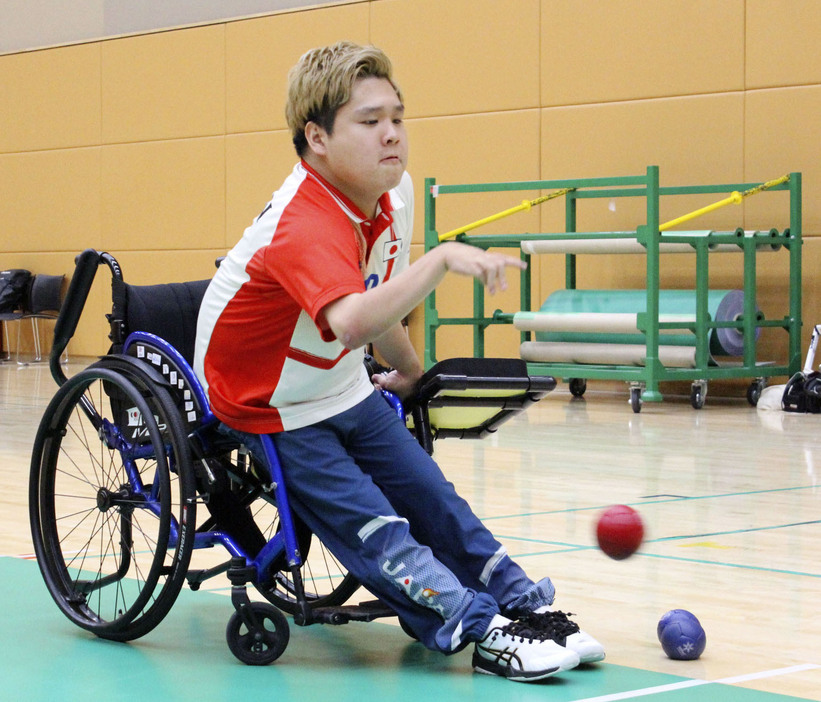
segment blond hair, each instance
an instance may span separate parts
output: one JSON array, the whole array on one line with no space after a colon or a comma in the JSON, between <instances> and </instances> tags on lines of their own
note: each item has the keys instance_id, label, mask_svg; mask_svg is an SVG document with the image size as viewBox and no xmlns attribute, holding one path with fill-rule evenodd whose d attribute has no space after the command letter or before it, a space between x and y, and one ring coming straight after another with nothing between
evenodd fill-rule
<instances>
[{"instance_id":1,"label":"blond hair","mask_svg":"<svg viewBox=\"0 0 821 702\"><path fill-rule=\"evenodd\" d=\"M303 55L288 74L288 97L285 110L286 118L297 153L302 156L308 146L304 131L308 122L315 122L331 135L337 111L350 100L352 89L357 80L367 77L385 78L391 83L401 102L402 98L400 89L392 77L392 66L390 60L384 52L374 46L361 46L349 41L343 41L326 47L312 49Z\"/></svg>"}]
</instances>

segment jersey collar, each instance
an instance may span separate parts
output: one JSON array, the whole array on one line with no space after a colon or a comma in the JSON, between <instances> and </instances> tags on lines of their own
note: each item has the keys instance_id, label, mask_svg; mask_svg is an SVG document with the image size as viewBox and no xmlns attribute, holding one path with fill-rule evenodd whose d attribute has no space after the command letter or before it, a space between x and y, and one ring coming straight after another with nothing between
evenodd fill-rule
<instances>
[{"instance_id":1,"label":"jersey collar","mask_svg":"<svg viewBox=\"0 0 821 702\"><path fill-rule=\"evenodd\" d=\"M388 227L392 222L392 212L405 206L400 196L393 190L383 193L379 198L376 216L372 219L367 218L357 206L341 191L326 180L303 159L301 165L311 177L315 178L354 222L367 227L376 225L384 230L384 226L379 226L379 220L383 219L382 215L386 215L388 219Z\"/></svg>"}]
</instances>

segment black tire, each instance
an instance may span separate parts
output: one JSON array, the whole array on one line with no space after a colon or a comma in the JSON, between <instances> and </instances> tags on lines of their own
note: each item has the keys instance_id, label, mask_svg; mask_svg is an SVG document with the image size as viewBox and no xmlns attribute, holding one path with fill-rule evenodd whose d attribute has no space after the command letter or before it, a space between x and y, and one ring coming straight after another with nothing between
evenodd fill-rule
<instances>
[{"instance_id":1,"label":"black tire","mask_svg":"<svg viewBox=\"0 0 821 702\"><path fill-rule=\"evenodd\" d=\"M571 394L575 397L581 398L585 394L587 385L586 379L582 378L571 378L569 381L569 390Z\"/></svg>"},{"instance_id":2,"label":"black tire","mask_svg":"<svg viewBox=\"0 0 821 702\"><path fill-rule=\"evenodd\" d=\"M691 395L690 400L693 408L699 410L703 408L705 402L705 398L702 388L694 386L691 391Z\"/></svg>"},{"instance_id":3,"label":"black tire","mask_svg":"<svg viewBox=\"0 0 821 702\"><path fill-rule=\"evenodd\" d=\"M134 374L126 377L104 358L62 384L43 415L34 443L29 488L30 523L37 560L48 589L60 609L71 621L103 638L125 641L143 636L160 623L173 604L184 581L191 555L196 511L194 484L186 435L182 429L178 412L164 388Z\"/></svg>"},{"instance_id":4,"label":"black tire","mask_svg":"<svg viewBox=\"0 0 821 702\"><path fill-rule=\"evenodd\" d=\"M640 413L642 406L641 392L641 388L635 387L637 388L631 388L630 395L630 402L632 409L634 413Z\"/></svg>"},{"instance_id":5,"label":"black tire","mask_svg":"<svg viewBox=\"0 0 821 702\"><path fill-rule=\"evenodd\" d=\"M747 388L746 396L749 404L754 407L758 404L765 385L764 381L755 380Z\"/></svg>"},{"instance_id":6,"label":"black tire","mask_svg":"<svg viewBox=\"0 0 821 702\"><path fill-rule=\"evenodd\" d=\"M226 629L226 639L230 650L240 661L248 665L268 665L280 657L287 647L290 635L288 624L284 616L277 608L265 603L254 602L244 606L245 612L235 611L231 617ZM245 621L245 617L254 622L252 626Z\"/></svg>"}]
</instances>

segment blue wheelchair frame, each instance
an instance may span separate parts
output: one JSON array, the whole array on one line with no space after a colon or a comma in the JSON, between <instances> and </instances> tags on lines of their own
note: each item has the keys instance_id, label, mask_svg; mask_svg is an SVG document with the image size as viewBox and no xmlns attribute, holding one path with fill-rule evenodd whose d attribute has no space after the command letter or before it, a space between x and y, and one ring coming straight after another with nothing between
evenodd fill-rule
<instances>
[{"instance_id":1,"label":"blue wheelchair frame","mask_svg":"<svg viewBox=\"0 0 821 702\"><path fill-rule=\"evenodd\" d=\"M269 434L256 435L264 449L263 466L268 472L269 484L273 490L279 511L282 528L262 549L255 557L245 552L231 536L221 531L209 531L195 534L193 549L206 548L221 545L234 557L241 558L256 571L257 581L262 579L274 561L284 553L289 569L302 567L302 560L297 540L281 464L274 444ZM158 352L174 362L176 372L181 373L183 377L172 379L189 389L202 414L199 427L193 433L202 436L206 431L214 428L219 421L211 411L204 389L186 359L170 344L159 336L146 332L136 331L129 334L123 347L123 353L130 356L129 351L142 349L138 357ZM387 391L382 391L382 395L404 423L405 417L404 409L398 397ZM178 526L173 523L171 532L172 544L178 537ZM169 371L164 368L160 371L164 376Z\"/></svg>"}]
</instances>

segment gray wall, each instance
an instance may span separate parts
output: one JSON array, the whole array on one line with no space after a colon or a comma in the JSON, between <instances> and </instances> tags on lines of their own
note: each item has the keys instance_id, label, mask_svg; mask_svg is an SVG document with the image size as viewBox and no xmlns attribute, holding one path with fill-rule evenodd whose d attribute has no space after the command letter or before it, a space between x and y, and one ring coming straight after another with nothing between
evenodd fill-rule
<instances>
[{"instance_id":1,"label":"gray wall","mask_svg":"<svg viewBox=\"0 0 821 702\"><path fill-rule=\"evenodd\" d=\"M0 54L11 53L45 47L94 40L109 37L225 20L299 7L337 3L316 0L1 0L0 5Z\"/></svg>"}]
</instances>

